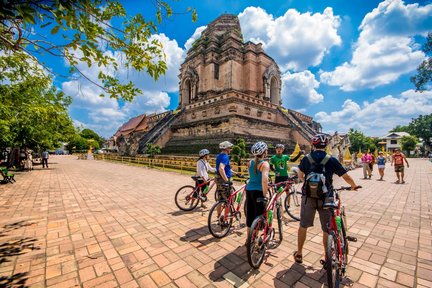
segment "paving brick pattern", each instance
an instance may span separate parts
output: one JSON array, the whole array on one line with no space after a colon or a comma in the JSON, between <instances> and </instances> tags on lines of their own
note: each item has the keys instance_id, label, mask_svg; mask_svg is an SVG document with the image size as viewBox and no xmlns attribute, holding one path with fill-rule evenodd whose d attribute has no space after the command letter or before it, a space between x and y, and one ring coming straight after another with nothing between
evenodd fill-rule
<instances>
[{"instance_id":1,"label":"paving brick pattern","mask_svg":"<svg viewBox=\"0 0 432 288\"><path fill-rule=\"evenodd\" d=\"M174 194L181 185L191 183L189 176L121 164L98 161L78 160L72 156L52 157L49 171L38 168L31 172L17 174L17 183L0 186L0 286L59 287L234 287L322 287L326 279L319 263L323 252L319 226L310 229L304 253L304 265L293 264L292 254L296 247L296 231L299 224L286 219L284 229L284 243L271 252L259 271L251 270L246 260L245 241L245 229L237 226L229 236L221 240L213 239L207 229L208 208L188 213L179 211L174 204ZM356 287L432 287L432 164L426 160L411 159L411 168L407 169L406 185L392 184L395 179L391 167L386 170L386 181L360 180L361 169L349 172L364 189L357 192L344 192L343 199L348 211L349 234L358 238L358 243L351 243L348 273L344 283ZM336 180L337 186L343 182Z\"/></svg>"}]
</instances>

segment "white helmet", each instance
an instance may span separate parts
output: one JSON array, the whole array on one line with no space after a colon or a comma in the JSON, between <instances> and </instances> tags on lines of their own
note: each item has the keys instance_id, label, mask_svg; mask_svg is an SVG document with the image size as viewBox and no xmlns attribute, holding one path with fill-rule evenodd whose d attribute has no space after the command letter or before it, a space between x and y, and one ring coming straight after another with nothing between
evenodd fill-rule
<instances>
[{"instance_id":1,"label":"white helmet","mask_svg":"<svg viewBox=\"0 0 432 288\"><path fill-rule=\"evenodd\" d=\"M225 141L221 143L220 142L219 147L221 149L225 149L230 148L234 145L228 141Z\"/></svg>"},{"instance_id":2,"label":"white helmet","mask_svg":"<svg viewBox=\"0 0 432 288\"><path fill-rule=\"evenodd\" d=\"M199 156L202 157L206 155L209 155L210 153L211 152L207 149L203 149L199 151Z\"/></svg>"},{"instance_id":3,"label":"white helmet","mask_svg":"<svg viewBox=\"0 0 432 288\"><path fill-rule=\"evenodd\" d=\"M254 144L251 149L252 154L256 156L258 155L262 155L268 148L267 144L264 142L261 141Z\"/></svg>"}]
</instances>

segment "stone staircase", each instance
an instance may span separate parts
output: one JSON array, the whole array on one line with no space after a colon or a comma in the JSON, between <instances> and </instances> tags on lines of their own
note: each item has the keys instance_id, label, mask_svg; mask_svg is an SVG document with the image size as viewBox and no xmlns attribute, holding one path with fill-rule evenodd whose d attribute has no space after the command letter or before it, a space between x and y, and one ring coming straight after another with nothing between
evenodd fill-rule
<instances>
[{"instance_id":1,"label":"stone staircase","mask_svg":"<svg viewBox=\"0 0 432 288\"><path fill-rule=\"evenodd\" d=\"M309 141L317 132L315 131L305 123L293 113L288 110L289 111L284 111L279 108L278 109L278 110L289 122L293 124L296 129L303 137Z\"/></svg>"}]
</instances>

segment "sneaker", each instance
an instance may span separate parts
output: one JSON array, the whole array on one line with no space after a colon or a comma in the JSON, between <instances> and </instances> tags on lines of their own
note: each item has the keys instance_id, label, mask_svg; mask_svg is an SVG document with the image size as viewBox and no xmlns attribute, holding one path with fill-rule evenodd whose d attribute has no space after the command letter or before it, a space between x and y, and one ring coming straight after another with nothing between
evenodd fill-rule
<instances>
[{"instance_id":1,"label":"sneaker","mask_svg":"<svg viewBox=\"0 0 432 288\"><path fill-rule=\"evenodd\" d=\"M402 179L401 184L405 184L405 181L403 180Z\"/></svg>"},{"instance_id":2,"label":"sneaker","mask_svg":"<svg viewBox=\"0 0 432 288\"><path fill-rule=\"evenodd\" d=\"M202 195L200 195L199 198L202 202L206 202L207 201L207 197Z\"/></svg>"}]
</instances>

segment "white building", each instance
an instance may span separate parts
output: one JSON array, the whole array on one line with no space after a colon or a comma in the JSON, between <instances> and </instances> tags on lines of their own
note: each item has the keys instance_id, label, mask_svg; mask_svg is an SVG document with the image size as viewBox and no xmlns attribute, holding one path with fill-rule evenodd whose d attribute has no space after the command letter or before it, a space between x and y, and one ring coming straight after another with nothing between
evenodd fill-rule
<instances>
[{"instance_id":1,"label":"white building","mask_svg":"<svg viewBox=\"0 0 432 288\"><path fill-rule=\"evenodd\" d=\"M400 149L401 149L401 138L404 136L410 136L410 134L406 132L391 132L382 137L383 140L386 141L386 151L392 151L397 148Z\"/></svg>"}]
</instances>

